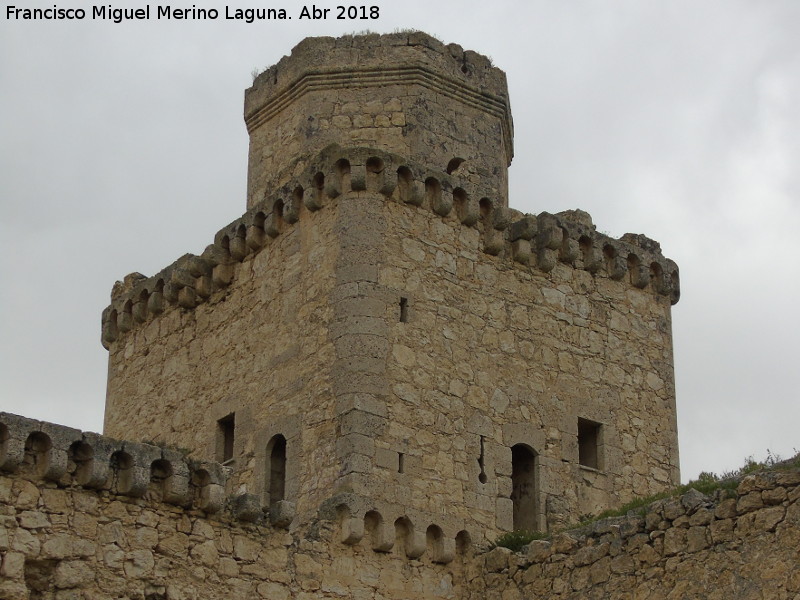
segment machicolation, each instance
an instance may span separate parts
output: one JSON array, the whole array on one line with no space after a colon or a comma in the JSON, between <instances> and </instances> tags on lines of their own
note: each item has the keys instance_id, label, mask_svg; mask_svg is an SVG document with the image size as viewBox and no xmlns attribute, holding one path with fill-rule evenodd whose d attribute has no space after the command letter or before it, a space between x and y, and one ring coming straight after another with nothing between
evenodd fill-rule
<instances>
[{"instance_id":1,"label":"machicolation","mask_svg":"<svg viewBox=\"0 0 800 600\"><path fill-rule=\"evenodd\" d=\"M165 311L165 303L191 309L231 283L234 273L233 265L262 250L283 231L300 220L301 208L314 213L343 194L364 191L381 194L386 200L427 209L444 218L454 216L462 225L479 231L483 251L548 273L560 262L595 274L599 272L611 279L667 297L673 305L681 297L677 264L662 256L659 243L642 235L627 234L617 239L598 233L588 213L577 210L552 215L544 212L537 215L523 214L499 205L472 188L470 184L446 173L433 171L399 157L364 148L343 149L332 145L319 154L296 180L284 185L274 198L266 198L251 208L241 217L220 230L201 256L186 254L151 278L132 273L123 285L115 286L112 302L102 317L102 341L106 348L121 335Z\"/></svg>"}]
</instances>

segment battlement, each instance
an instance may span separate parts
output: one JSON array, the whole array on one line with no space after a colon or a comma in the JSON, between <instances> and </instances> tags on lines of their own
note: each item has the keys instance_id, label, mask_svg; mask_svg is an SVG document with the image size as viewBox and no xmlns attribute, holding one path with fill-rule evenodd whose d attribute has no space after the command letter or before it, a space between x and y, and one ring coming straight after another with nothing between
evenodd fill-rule
<instances>
[{"instance_id":1,"label":"battlement","mask_svg":"<svg viewBox=\"0 0 800 600\"><path fill-rule=\"evenodd\" d=\"M60 425L0 412L0 473L16 475L42 485L53 484L60 488L78 488L144 502L148 505L163 503L189 511L201 511L206 517L245 524L266 525L279 529L289 529L295 517L295 503L283 500L264 507L258 495L230 491L231 468L215 462L188 459L182 451L172 448L121 440ZM339 494L326 501L319 509L319 517L336 525L338 542L348 545L358 545L367 535L375 552L391 552L399 538L406 557L417 559L429 550L432 563L452 562L457 545L462 553L471 542L471 535L455 521L443 515L428 514L385 502L373 502L348 494Z\"/></svg>"},{"instance_id":2,"label":"battlement","mask_svg":"<svg viewBox=\"0 0 800 600\"><path fill-rule=\"evenodd\" d=\"M263 511L258 498L248 494L233 495L226 492L226 484L232 470L215 462L190 460L180 450L143 443L117 440L111 437L6 413L0 413L0 470L22 474L30 479L48 481L63 487L80 487L126 497L153 500L214 515L226 512L235 520L246 522L263 522L267 513L273 526L288 527L294 515L294 508L288 501Z\"/></svg>"},{"instance_id":3,"label":"battlement","mask_svg":"<svg viewBox=\"0 0 800 600\"><path fill-rule=\"evenodd\" d=\"M380 195L385 200L406 206L410 209L431 211L444 220L454 221L479 232L483 252L504 261L547 273L562 264L666 297L675 305L680 297L679 271L675 262L663 256L658 243L641 234L626 234L617 240L598 232L589 214L579 210L531 215L507 208L482 189L457 175L431 169L398 155L367 148L342 148L330 146L312 158L297 161L306 165L301 174L216 233L212 244L200 255L186 254L154 276L147 277L134 273L113 288L111 303L102 314L102 341L106 348L127 332L161 313L170 305L192 309L232 283L236 273L234 266L263 251L280 235L299 221L304 214L321 210L348 194L365 192Z\"/></svg>"}]
</instances>

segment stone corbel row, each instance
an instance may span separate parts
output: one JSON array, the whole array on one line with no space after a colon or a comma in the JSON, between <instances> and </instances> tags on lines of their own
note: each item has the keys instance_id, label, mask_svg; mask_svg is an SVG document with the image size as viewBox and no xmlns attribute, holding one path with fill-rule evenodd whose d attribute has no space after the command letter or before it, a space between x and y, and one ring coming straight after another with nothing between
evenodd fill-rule
<instances>
[{"instance_id":1,"label":"stone corbel row","mask_svg":"<svg viewBox=\"0 0 800 600\"><path fill-rule=\"evenodd\" d=\"M228 509L236 520L248 522L265 520L265 511L258 497L246 493L229 499L224 488L229 472L218 463L188 460L177 450L146 444L121 441L94 433L0 412L0 471L18 473L27 478L54 482L60 486L78 486L135 498L150 497L154 492L160 501L182 507L199 509L211 515ZM294 503L282 501L269 508L269 520L275 527L288 527L294 517Z\"/></svg>"},{"instance_id":2,"label":"stone corbel row","mask_svg":"<svg viewBox=\"0 0 800 600\"><path fill-rule=\"evenodd\" d=\"M103 311L101 341L106 349L123 334L134 329L137 325L164 312L168 304L178 305L184 308L193 308L211 295L218 283L220 272L217 267L222 264L227 265L227 258L205 253L202 257L190 254L185 255L153 277L147 278L139 274L132 274L126 277L126 282L132 279L132 290L118 298ZM232 273L227 276L228 284L232 278Z\"/></svg>"},{"instance_id":3,"label":"stone corbel row","mask_svg":"<svg viewBox=\"0 0 800 600\"><path fill-rule=\"evenodd\" d=\"M300 178L307 184L296 189L305 189L304 204L310 210L319 210L328 202L348 192L367 191L380 194L397 202L429 209L441 217L448 217L453 211L462 225L480 228L484 252L493 255L505 254L520 263L548 272L559 262L594 273L602 272L615 281L626 280L636 288L651 287L655 293L669 297L673 305L680 297L679 271L676 263L662 256L658 243L642 235L626 234L617 240L597 232L588 214L582 211L569 211L555 215L544 212L537 215L520 215L477 191L469 184L447 173L430 171L399 156L366 148L343 149L333 145L323 151Z\"/></svg>"},{"instance_id":4,"label":"stone corbel row","mask_svg":"<svg viewBox=\"0 0 800 600\"><path fill-rule=\"evenodd\" d=\"M650 286L656 294L669 297L671 304L677 303L680 297L679 269L675 262L662 256L657 243L641 235L625 234L619 240L596 232L588 214L577 211L569 211L585 215L582 222L544 212L537 216L526 215L510 224L508 239L511 245L511 254L516 262L534 267L546 272L551 271L560 262L594 273L603 272L612 280L629 282L633 286L641 289Z\"/></svg>"},{"instance_id":5,"label":"stone corbel row","mask_svg":"<svg viewBox=\"0 0 800 600\"><path fill-rule=\"evenodd\" d=\"M680 295L678 268L674 262L663 257L657 243L641 235L626 234L618 240L597 233L588 214L577 211L557 214L522 215L493 200L469 183L446 172L433 171L397 155L360 147L344 149L333 144L315 156L300 175L218 232L213 243L199 256L187 254L151 278L134 273L126 278L127 292L116 294L102 315L102 344L107 348L123 334L165 310L167 303L190 310L233 281L236 264L259 252L300 219L304 208L310 212L318 211L341 196L353 192L373 192L399 203L427 209L444 218L454 214L461 224L480 229L484 252L489 254L510 256L519 263L548 272L559 262L594 273L603 272L616 281L628 280L634 287L651 289L676 303Z\"/></svg>"},{"instance_id":6,"label":"stone corbel row","mask_svg":"<svg viewBox=\"0 0 800 600\"><path fill-rule=\"evenodd\" d=\"M334 145L323 150L300 177L305 184L305 206L311 210L317 210L330 201L350 192L366 191L380 194L399 203L427 208L441 217L447 217L453 213L464 226L475 227L483 223L484 248L487 253L499 254L505 245L504 232L510 225L513 212L477 189L467 181L443 171L435 171L408 160L398 155L361 147L344 149Z\"/></svg>"},{"instance_id":7,"label":"stone corbel row","mask_svg":"<svg viewBox=\"0 0 800 600\"><path fill-rule=\"evenodd\" d=\"M443 527L434 523L423 525L435 519L421 514L408 515L407 508L388 506L376 506L362 498L346 494L340 494L326 502L319 513L322 517L338 522L340 541L347 545L356 545L366 542L373 551L386 553L394 551L403 552L407 558L418 559L427 554L431 562L445 564L453 560L458 550L463 551L469 544L470 536L465 530L455 533L455 527Z\"/></svg>"},{"instance_id":8,"label":"stone corbel row","mask_svg":"<svg viewBox=\"0 0 800 600\"><path fill-rule=\"evenodd\" d=\"M207 246L201 256L186 254L171 265L149 278L136 274L129 275L126 279L133 277L132 290L113 299L112 304L105 309L102 316L102 344L107 349L123 334L133 329L137 325L159 315L170 305L190 310L205 301L216 291L229 285L234 278L235 264L241 262L249 255L258 251L266 245L268 237L276 237L278 233L273 213L265 216L261 210L252 210L216 234L214 243Z\"/></svg>"},{"instance_id":9,"label":"stone corbel row","mask_svg":"<svg viewBox=\"0 0 800 600\"><path fill-rule=\"evenodd\" d=\"M467 191L469 187L447 173L429 171L398 156L366 148L343 149L334 145L322 151L296 180L285 185L217 233L213 243L200 255L186 254L154 276L148 278L139 274L132 274L125 278L128 291L113 295L112 304L103 311L101 341L106 349L125 333L163 312L168 304L192 309L232 282L237 264L266 247L274 239L300 219L303 207L311 212L319 210L342 195L355 191L371 191L403 203L419 206L424 204L443 217L456 210L462 223L474 227L482 217L490 225L486 228L487 252L499 253L504 243L502 231L509 225L511 212L504 208L491 209L492 203L486 198L477 201L478 195Z\"/></svg>"}]
</instances>

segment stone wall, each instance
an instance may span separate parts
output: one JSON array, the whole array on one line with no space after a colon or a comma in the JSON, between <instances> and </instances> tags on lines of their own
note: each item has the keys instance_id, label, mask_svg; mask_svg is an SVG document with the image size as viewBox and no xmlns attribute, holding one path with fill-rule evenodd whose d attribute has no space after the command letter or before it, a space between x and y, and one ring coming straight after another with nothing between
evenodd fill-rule
<instances>
[{"instance_id":1,"label":"stone wall","mask_svg":"<svg viewBox=\"0 0 800 600\"><path fill-rule=\"evenodd\" d=\"M653 494L679 483L672 358L670 298L630 284L629 273L616 280L608 256L643 252L640 248L609 249L612 242L597 233L587 213L509 215L517 230L536 228L531 242L497 227L499 208L484 198L475 227L464 227L457 205L448 213L384 202L380 217L389 224L378 274L379 291L406 302L407 320L396 318L389 331L387 430L375 445L385 454L374 474L385 497L396 497L411 488L410 501L431 512L444 505L449 511L477 521L483 531L513 530L513 447L523 447L534 453L533 475L522 493L534 504L535 519L516 528L552 531L583 514L594 514L639 494ZM579 456L580 419L597 426L594 463ZM565 239L599 248L602 266L591 267L591 251L568 256ZM548 226L554 228L559 256L550 266L541 251ZM539 246L539 257L522 256L521 245ZM407 463L403 473L397 473L396 456L402 453Z\"/></svg>"},{"instance_id":2,"label":"stone wall","mask_svg":"<svg viewBox=\"0 0 800 600\"><path fill-rule=\"evenodd\" d=\"M359 527L334 502L322 507L315 517L300 525L264 509L254 496L225 493L227 469L218 465L188 461L170 450L116 440L0 413L0 600L182 600L231 597L281 599L341 598L402 600L467 599L657 599L678 598L797 599L800 595L800 470L761 472L744 478L730 498L722 492L709 497L692 490L681 497L656 502L640 513L596 522L590 527L558 534L550 540L533 542L519 554L500 547L478 555L468 539L443 536L439 527L405 518L395 526L372 510Z\"/></svg>"},{"instance_id":3,"label":"stone wall","mask_svg":"<svg viewBox=\"0 0 800 600\"><path fill-rule=\"evenodd\" d=\"M464 544L457 555L453 540L445 544L438 527L405 519L396 536L386 534L378 551L370 543L371 537L355 539L350 522L332 506L298 526L287 503L265 507L255 495L227 493L231 469L212 463L189 461L173 450L114 439L0 412L0 599L5 600L197 600L215 598L313 599L318 598L454 598L459 574L471 549ZM367 533L373 532L375 523L367 523Z\"/></svg>"},{"instance_id":4,"label":"stone wall","mask_svg":"<svg viewBox=\"0 0 800 600\"><path fill-rule=\"evenodd\" d=\"M462 175L433 171L404 157L372 149L331 147L317 155L289 186L296 192L261 202L220 232L201 256L187 255L151 278L129 276L116 290L104 315L104 339L111 353L105 433L185 447L197 458L220 460L218 420L235 413L234 478L241 492L255 493L268 502L269 442L276 433L287 437L286 499L297 503L298 514L309 515L323 502L341 493L360 497L346 509L359 521L379 501L383 512L399 518L412 509L453 535L467 529L474 540L491 539L500 531L514 529L512 495L524 495L532 520L522 528L552 530L641 493L655 493L678 483L670 307L680 296L677 266L661 254L659 244L636 234L613 239L598 232L586 212L527 215L506 208ZM531 453L531 479L522 486L514 483L512 447ZM581 422L591 426L591 459L581 458Z\"/></svg>"},{"instance_id":5,"label":"stone wall","mask_svg":"<svg viewBox=\"0 0 800 600\"><path fill-rule=\"evenodd\" d=\"M199 510L190 510L146 500L81 489L36 484L21 477L0 475L0 599L119 600L198 600L214 598L264 598L269 600L331 598L454 598L452 569L422 559L412 560L400 554L376 553L364 546L352 547L337 542L335 524L326 520L304 530L284 531L261 524L249 524L234 520L226 512L213 519Z\"/></svg>"},{"instance_id":6,"label":"stone wall","mask_svg":"<svg viewBox=\"0 0 800 600\"><path fill-rule=\"evenodd\" d=\"M549 541L534 541L517 555L504 548L496 548L483 556L470 573L469 593L464 593L461 598L516 600L540 598L557 599L655 600L668 599L777 599L798 600L800 594L800 470L760 472L745 477L731 497L724 493L715 494L712 499L692 489L681 497L658 501L639 514L599 521L587 529L559 534Z\"/></svg>"},{"instance_id":7,"label":"stone wall","mask_svg":"<svg viewBox=\"0 0 800 600\"><path fill-rule=\"evenodd\" d=\"M104 434L140 442L163 443L192 451L192 457L222 462L228 457L241 490L267 497L270 442L278 435L286 439L286 499L297 502L300 512L314 511L329 492L339 466L324 458L335 454L336 434L329 366L335 363L333 343L328 334L338 243L333 229L337 220L334 206L324 214L303 209L302 219L292 213L291 204L278 213L273 202L266 211L260 205L216 234L214 241L201 256L186 255L162 271L148 278L132 274L116 287L104 320L104 340L110 352ZM233 447L230 457L223 456L223 435L219 421L233 414ZM314 469L296 469L299 464L315 465Z\"/></svg>"}]
</instances>

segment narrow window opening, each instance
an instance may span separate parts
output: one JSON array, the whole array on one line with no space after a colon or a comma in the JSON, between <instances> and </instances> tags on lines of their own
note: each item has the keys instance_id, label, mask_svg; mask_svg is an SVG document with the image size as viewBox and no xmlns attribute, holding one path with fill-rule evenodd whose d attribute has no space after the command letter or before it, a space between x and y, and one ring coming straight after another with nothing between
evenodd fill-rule
<instances>
[{"instance_id":1,"label":"narrow window opening","mask_svg":"<svg viewBox=\"0 0 800 600\"><path fill-rule=\"evenodd\" d=\"M480 454L478 459L478 463L480 468L479 479L480 483L484 484L488 482L488 477L485 471L485 437L480 435Z\"/></svg>"},{"instance_id":2,"label":"narrow window opening","mask_svg":"<svg viewBox=\"0 0 800 600\"><path fill-rule=\"evenodd\" d=\"M235 413L232 413L217 422L217 435L218 439L217 444L217 460L224 465L233 461L234 453L235 417Z\"/></svg>"},{"instance_id":3,"label":"narrow window opening","mask_svg":"<svg viewBox=\"0 0 800 600\"><path fill-rule=\"evenodd\" d=\"M513 530L536 531L537 527L536 521L537 517L536 470L536 453L524 444L518 444L512 447L512 489L511 498L513 505Z\"/></svg>"},{"instance_id":4,"label":"narrow window opening","mask_svg":"<svg viewBox=\"0 0 800 600\"><path fill-rule=\"evenodd\" d=\"M404 453L398 453L398 473L404 473Z\"/></svg>"},{"instance_id":5,"label":"narrow window opening","mask_svg":"<svg viewBox=\"0 0 800 600\"><path fill-rule=\"evenodd\" d=\"M578 438L579 460L580 465L594 469L601 469L600 453L601 435L601 424L586 419L578 418Z\"/></svg>"},{"instance_id":6,"label":"narrow window opening","mask_svg":"<svg viewBox=\"0 0 800 600\"><path fill-rule=\"evenodd\" d=\"M269 472L270 476L269 481L269 502L270 506L285 499L286 466L286 439L281 435L277 435L272 439L270 444L271 448L269 455Z\"/></svg>"},{"instance_id":7,"label":"narrow window opening","mask_svg":"<svg viewBox=\"0 0 800 600\"><path fill-rule=\"evenodd\" d=\"M399 318L400 322L404 323L408 322L408 299L404 297L400 297L400 316Z\"/></svg>"}]
</instances>

